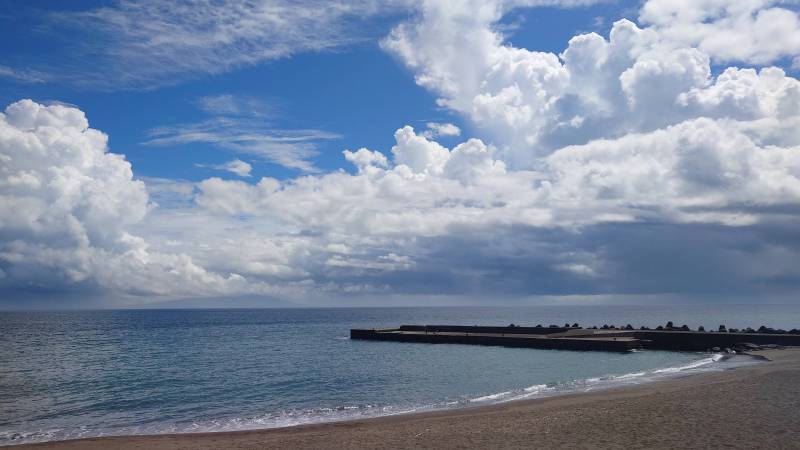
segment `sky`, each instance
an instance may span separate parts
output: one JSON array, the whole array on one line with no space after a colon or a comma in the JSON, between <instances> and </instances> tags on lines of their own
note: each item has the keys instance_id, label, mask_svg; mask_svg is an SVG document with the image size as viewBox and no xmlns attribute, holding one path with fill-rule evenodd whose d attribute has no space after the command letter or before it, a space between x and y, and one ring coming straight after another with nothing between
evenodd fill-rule
<instances>
[{"instance_id":1,"label":"sky","mask_svg":"<svg viewBox=\"0 0 800 450\"><path fill-rule=\"evenodd\" d=\"M103 308L157 306L363 306L612 302L790 303L800 301L800 7L797 0L417 0L87 1L0 1L0 297L0 308Z\"/></svg>"}]
</instances>

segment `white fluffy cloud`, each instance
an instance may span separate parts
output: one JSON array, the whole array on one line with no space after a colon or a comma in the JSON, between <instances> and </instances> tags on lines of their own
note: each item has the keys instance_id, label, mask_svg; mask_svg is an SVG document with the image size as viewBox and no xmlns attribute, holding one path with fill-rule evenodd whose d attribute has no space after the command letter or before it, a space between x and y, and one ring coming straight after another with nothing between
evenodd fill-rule
<instances>
[{"instance_id":1,"label":"white fluffy cloud","mask_svg":"<svg viewBox=\"0 0 800 450\"><path fill-rule=\"evenodd\" d=\"M594 33L575 36L561 55L531 51L506 45L495 24L510 5L498 2L462 3L455 8L439 2L423 3L419 18L398 26L383 42L383 47L394 54L414 72L418 84L438 94L438 103L468 117L485 138L498 146L504 160L514 167L533 167L539 158L567 145L584 144L594 139L623 136L632 132L647 132L712 112L717 117L744 114L748 106L742 102L731 108L724 107L703 111L700 104L691 100L699 92L716 95L706 89L716 81L711 78L710 58L717 55L677 39L656 25L642 28L627 20L615 22L608 39ZM743 75L732 83L730 77L718 79L715 89L748 89ZM722 14L736 8L699 4L696 9ZM643 17L652 17L659 4L668 2L648 2L643 9Z\"/></svg>"},{"instance_id":2,"label":"white fluffy cloud","mask_svg":"<svg viewBox=\"0 0 800 450\"><path fill-rule=\"evenodd\" d=\"M474 138L450 150L415 133L410 126L397 131L391 166L382 154L365 149L344 154L359 168L358 175L336 173L281 182L265 177L256 185L213 178L200 183L199 205L219 213L267 216L292 225L342 234L393 235L406 233L430 236L446 234L456 225L515 224L533 226L574 226L606 222L647 220L720 223L733 225L750 224L769 216L768 206L800 203L800 136L792 125L772 120L741 121L722 119L699 118L650 132L630 134L620 138L595 140L581 145L565 147L540 160L540 170L508 170L502 160L496 159L493 148ZM775 146L776 138L793 146ZM750 211L753 206L764 207L758 212ZM794 117L790 123L797 125L799 117Z\"/></svg>"},{"instance_id":3,"label":"white fluffy cloud","mask_svg":"<svg viewBox=\"0 0 800 450\"><path fill-rule=\"evenodd\" d=\"M391 151L397 164L406 166L416 173L438 174L442 173L449 156L448 150L436 142L428 140L422 136L417 135L409 125L395 132L396 145L392 147Z\"/></svg>"},{"instance_id":4,"label":"white fluffy cloud","mask_svg":"<svg viewBox=\"0 0 800 450\"><path fill-rule=\"evenodd\" d=\"M35 235L60 239L74 245L89 245L93 242L114 243L122 235L125 225L141 220L147 209L147 197L143 183L133 180L130 165L123 157L106 152L107 136L88 127L88 122L82 112L74 108L57 105L46 107L24 99L7 107L1 118L2 133L3 207L3 230L20 236Z\"/></svg>"},{"instance_id":5,"label":"white fluffy cloud","mask_svg":"<svg viewBox=\"0 0 800 450\"><path fill-rule=\"evenodd\" d=\"M366 148L362 148L354 152L347 150L343 152L345 159L353 164L358 168L359 172L364 172L369 170L373 167L387 167L388 163L386 156L379 152L370 150Z\"/></svg>"},{"instance_id":6,"label":"white fluffy cloud","mask_svg":"<svg viewBox=\"0 0 800 450\"><path fill-rule=\"evenodd\" d=\"M695 46L718 62L738 62L752 64L770 64L785 58L792 59L800 55L800 15L797 10L798 2L791 0L757 0L737 1L715 0L649 0L643 5L639 21L650 26L667 40L689 46Z\"/></svg>"},{"instance_id":7,"label":"white fluffy cloud","mask_svg":"<svg viewBox=\"0 0 800 450\"><path fill-rule=\"evenodd\" d=\"M670 13L669 5L652 0L643 7L640 25L626 19L615 22L608 36L591 33L573 37L559 56L507 45L497 24L506 12L527 2L422 2L419 14L397 27L381 44L412 71L418 84L436 94L440 105L468 120L479 135L449 147L435 141L434 136L458 134L442 123L418 132L408 125L397 130L392 148L343 151L356 172L337 171L282 180L266 177L253 182L209 178L195 185L155 186L163 197L182 197L153 208L141 182L135 181L124 158L107 153L104 135L90 128L78 109L21 102L10 106L0 125L0 156L3 160L2 282L20 285L44 278L30 275L42 270L65 283L91 282L106 288L132 292L139 288L165 296L192 290L210 295L239 292L340 295L385 293L508 292L519 294L742 292L776 286L800 287L800 273L790 262L800 257L796 221L800 203L800 83L777 67L729 68L713 76L711 63L730 59L757 64L789 55L753 41L762 51L730 57L700 40L679 40L656 16ZM729 28L726 17L738 17L728 2L698 2L708 13L680 19ZM194 139L208 130L165 133L166 140ZM774 3L748 2L752 18ZM214 99L213 108L231 110L225 99ZM224 143L227 134L210 133Z\"/></svg>"},{"instance_id":8,"label":"white fluffy cloud","mask_svg":"<svg viewBox=\"0 0 800 450\"><path fill-rule=\"evenodd\" d=\"M426 125L427 129L422 133L424 137L431 139L439 137L459 136L461 135L461 131L459 127L451 123L428 122Z\"/></svg>"},{"instance_id":9,"label":"white fluffy cloud","mask_svg":"<svg viewBox=\"0 0 800 450\"><path fill-rule=\"evenodd\" d=\"M281 182L267 179L255 186L218 180L201 184L197 202L216 214L244 214L272 219L291 231L333 238L373 257L386 249L409 257L421 268L420 248L412 243L419 239L451 240L463 230L489 230L501 241L508 226L541 229L587 230L641 223L663 223L683 226L761 227L789 221L800 200L800 83L777 68L746 69L730 68L712 77L711 60L717 56L673 40L656 27L641 27L625 19L614 24L608 38L592 33L574 37L560 56L508 46L494 26L509 6L491 2L448 4L425 2L419 17L397 27L382 45L413 70L417 83L439 95L439 104L461 114L479 130L483 139L472 139L449 149L407 126L395 132L396 143L386 154L366 149L344 154L359 170L354 176L342 172ZM615 264L598 253L574 249L565 253L541 257L552 271L602 281ZM774 248L753 258L772 258Z\"/></svg>"},{"instance_id":10,"label":"white fluffy cloud","mask_svg":"<svg viewBox=\"0 0 800 450\"><path fill-rule=\"evenodd\" d=\"M17 290L36 289L75 285L112 291L117 295L136 294L153 294L167 296L221 293L244 289L247 283L241 276L233 274L223 276L209 272L193 262L191 256L152 251L145 240L129 233L128 229L145 217L150 206L144 183L133 178L130 164L123 157L107 152L107 135L89 127L86 117L76 108L59 105L46 106L23 99L7 107L0 117L0 264L4 275L0 283Z\"/></svg>"},{"instance_id":11,"label":"white fluffy cloud","mask_svg":"<svg viewBox=\"0 0 800 450\"><path fill-rule=\"evenodd\" d=\"M587 144L562 148L546 159L553 173L552 196L582 203L587 211L601 209L624 211L633 220L653 219L657 220L719 222L734 225L755 223L764 213L749 212L747 206L769 206L800 203L800 154L797 147L784 148L765 145L750 135L749 124L700 118L649 133L628 135L614 140L597 140ZM765 125L771 129L766 133L774 135L776 123Z\"/></svg>"}]
</instances>

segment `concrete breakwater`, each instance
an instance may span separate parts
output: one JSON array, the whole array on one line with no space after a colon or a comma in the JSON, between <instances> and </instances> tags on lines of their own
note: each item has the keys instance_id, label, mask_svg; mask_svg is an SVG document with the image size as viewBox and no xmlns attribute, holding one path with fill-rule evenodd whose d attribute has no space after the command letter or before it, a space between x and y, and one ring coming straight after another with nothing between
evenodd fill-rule
<instances>
[{"instance_id":1,"label":"concrete breakwater","mask_svg":"<svg viewBox=\"0 0 800 450\"><path fill-rule=\"evenodd\" d=\"M511 326L506 327L486 326L420 325L403 325L397 328L383 329L350 329L350 339L429 343L447 343L587 351L603 351L622 352L637 349L653 349L683 351L700 351L716 349L750 348L763 345L800 346L800 334L772 334L766 333L690 331L680 330L586 329L576 326L527 327Z\"/></svg>"}]
</instances>

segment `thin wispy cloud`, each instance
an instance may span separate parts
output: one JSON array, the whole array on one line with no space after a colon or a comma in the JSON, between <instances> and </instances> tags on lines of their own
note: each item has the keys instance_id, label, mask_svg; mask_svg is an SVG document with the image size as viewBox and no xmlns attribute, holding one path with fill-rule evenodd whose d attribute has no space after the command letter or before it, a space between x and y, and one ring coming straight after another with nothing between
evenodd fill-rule
<instances>
[{"instance_id":1,"label":"thin wispy cloud","mask_svg":"<svg viewBox=\"0 0 800 450\"><path fill-rule=\"evenodd\" d=\"M263 117L270 108L265 103L257 99L225 94L221 95L202 97L196 102L201 109L217 116L195 123L184 123L153 128L147 132L147 139L142 143L151 146L177 146L191 144L207 144L239 154L251 155L271 163L307 172L313 172L317 170L310 160L318 154L318 147L321 142L342 138L339 134L316 129L284 129L276 127Z\"/></svg>"},{"instance_id":2,"label":"thin wispy cloud","mask_svg":"<svg viewBox=\"0 0 800 450\"><path fill-rule=\"evenodd\" d=\"M209 168L217 170L229 172L244 178L251 176L252 166L248 163L239 159L235 159L222 164L215 165L201 164L195 164L195 166L203 168Z\"/></svg>"},{"instance_id":3,"label":"thin wispy cloud","mask_svg":"<svg viewBox=\"0 0 800 450\"><path fill-rule=\"evenodd\" d=\"M165 2L158 0L121 1L111 5L83 11L66 11L48 15L53 34L67 31L87 34L90 38L77 47L76 60L88 55L99 61L89 70L72 69L62 74L63 79L78 84L104 89L137 88L147 89L209 74L220 74L236 68L288 57L299 53L332 50L361 41L369 36L375 37L377 32L365 21L373 16L393 11L399 2L385 2L370 0L341 1L301 0L257 0L245 2L233 0L206 0Z\"/></svg>"},{"instance_id":4,"label":"thin wispy cloud","mask_svg":"<svg viewBox=\"0 0 800 450\"><path fill-rule=\"evenodd\" d=\"M264 101L260 99L252 97L228 94L219 94L200 97L196 102L197 106L205 112L213 115L266 117L273 114L273 108Z\"/></svg>"},{"instance_id":5,"label":"thin wispy cloud","mask_svg":"<svg viewBox=\"0 0 800 450\"><path fill-rule=\"evenodd\" d=\"M46 83L47 77L44 73L32 70L24 69L18 69L0 64L0 78L10 79L17 82L28 83Z\"/></svg>"},{"instance_id":6,"label":"thin wispy cloud","mask_svg":"<svg viewBox=\"0 0 800 450\"><path fill-rule=\"evenodd\" d=\"M317 170L309 160L318 154L317 148L321 141L341 138L338 134L315 129L297 130L274 129L262 122L239 118L224 118L220 117L197 123L160 127L148 131L149 138L144 144L154 146L171 146L198 143L210 144L236 153L252 155L285 167L310 172Z\"/></svg>"}]
</instances>

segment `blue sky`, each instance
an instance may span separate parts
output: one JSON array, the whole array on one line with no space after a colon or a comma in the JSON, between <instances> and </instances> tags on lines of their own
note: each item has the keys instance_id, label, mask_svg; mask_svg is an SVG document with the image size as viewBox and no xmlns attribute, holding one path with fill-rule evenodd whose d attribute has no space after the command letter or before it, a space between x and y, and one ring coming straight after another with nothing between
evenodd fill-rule
<instances>
[{"instance_id":1,"label":"blue sky","mask_svg":"<svg viewBox=\"0 0 800 450\"><path fill-rule=\"evenodd\" d=\"M379 18L359 41L333 51L300 53L260 64L237 68L220 74L188 73L181 79L144 86L114 85L113 79L101 87L66 81L23 82L7 76L0 84L0 103L6 105L21 98L29 98L43 102L61 102L77 106L86 113L94 127L109 134L111 151L124 154L139 177L177 178L198 181L213 175L229 178L237 176L198 165L220 165L236 156L231 152L203 142L154 148L145 144L150 131L159 127L200 122L215 116L199 107L202 97L230 96L254 101L265 114L257 118L266 129L314 129L337 136L313 141L317 154L310 159L319 170L351 169L341 156L341 150L365 147L385 152L394 144L392 133L399 127L407 124L422 129L428 121L456 123L468 135L473 134L469 123L451 111L436 105L436 96L415 84L413 77L394 57L381 49L378 40L397 23L397 15ZM61 27L49 14L66 11L84 11L110 5L115 2L87 1L76 2L40 1L23 5L8 1L4 8L1 49L6 59L3 65L42 74L55 64L80 65L77 71L92 70L92 57L74 49L83 46L103 46L92 33L78 33L59 38ZM614 20L637 16L639 1L618 1L573 8L548 7L513 11L501 21L510 45L559 54L573 35L594 31L606 36ZM268 176L283 179L303 172L251 156L238 156L252 164L254 177ZM443 143L452 145L459 140L444 136Z\"/></svg>"},{"instance_id":2,"label":"blue sky","mask_svg":"<svg viewBox=\"0 0 800 450\"><path fill-rule=\"evenodd\" d=\"M797 123L800 22L796 3L766 0L722 7L712 2L535 0L344 2L262 0L253 2L60 1L0 2L0 104L7 109L0 133L0 157L4 158L0 231L0 286L9 306L128 306L209 297L226 305L238 298L260 299L269 304L416 304L548 301L652 301L717 301L729 297L783 301L796 297L800 275L794 267L800 238L792 226L800 200ZM108 137L107 143L96 140L94 129Z\"/></svg>"},{"instance_id":3,"label":"blue sky","mask_svg":"<svg viewBox=\"0 0 800 450\"><path fill-rule=\"evenodd\" d=\"M195 181L214 175L230 178L236 175L196 166L197 164L218 165L232 159L232 153L204 143L153 148L145 144L150 130L164 126L200 122L214 115L203 111L197 104L202 97L227 95L255 100L265 109L264 127L278 129L314 129L340 136L315 142L319 154L311 160L321 171L349 168L341 156L341 150L365 147L386 152L394 144L393 131L406 124L421 128L428 122L451 122L469 132L468 125L455 114L436 105L436 96L416 85L412 75L391 55L380 49L378 40L396 24L397 16L379 18L361 40L333 51L301 53L284 58L217 74L189 73L183 80L149 86L105 85L100 88L57 80L27 83L5 77L0 84L0 103L6 105L21 98L29 98L42 102L61 102L77 106L86 113L94 127L109 134L111 151L125 154L139 177L178 178ZM115 2L89 1L73 2L43 1L24 3L5 1L0 34L4 65L44 73L54 64L83 65L79 70L92 70L92 55L81 54L75 47L104 45L88 32L60 35L61 26L47 15L60 11L84 11L110 5ZM570 37L581 32L597 31L607 34L612 22L626 13L635 13L636 2L614 2L579 8L566 9L550 7L516 11L502 21L508 26L509 42L522 47L557 53L564 50ZM281 179L298 175L298 171L255 158L244 156L253 166L253 177L269 176ZM458 140L445 138L443 142L453 144Z\"/></svg>"},{"instance_id":4,"label":"blue sky","mask_svg":"<svg viewBox=\"0 0 800 450\"><path fill-rule=\"evenodd\" d=\"M415 85L411 76L388 54L379 49L377 38L390 30L391 22L381 20L367 39L330 51L293 54L277 60L239 68L218 74L188 73L181 75L182 80L169 80L166 85L114 86L113 81L99 89L89 85L55 81L23 83L5 77L0 85L0 101L5 105L24 97L44 102L56 101L76 105L91 118L93 126L109 134L113 151L125 154L138 176L176 178L198 181L211 175L214 171L195 164L220 164L234 157L232 153L204 143L153 148L145 145L150 130L158 127L198 122L214 117L197 105L203 97L225 95L255 100L266 113L257 119L268 129L316 129L339 137L313 141L319 155L312 158L314 165L325 172L345 166L340 152L347 148L389 148L393 131L407 122L454 121L453 115L436 107L433 96ZM102 46L101 42L93 42L91 33L80 33L61 40L46 28L55 26L48 22L47 14L67 8L78 11L93 9L114 2L89 2L67 3L55 1L21 5L17 2L5 2L4 11L14 11L2 17L2 53L8 57L3 63L14 62L46 70L53 61L68 60L70 64L84 64L87 70L93 64L92 57L70 49L81 45ZM299 172L255 158L242 157L254 164L253 176L295 177ZM25 36L23 48L18 45L20 34Z\"/></svg>"}]
</instances>

